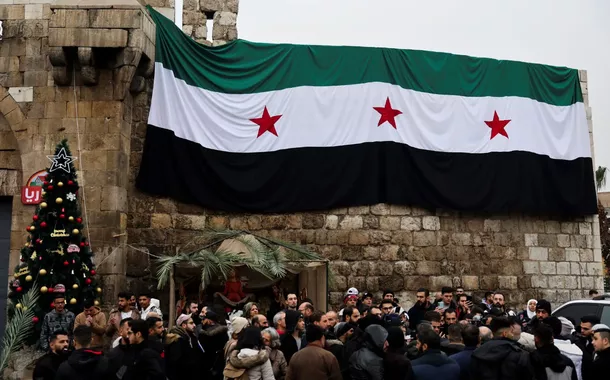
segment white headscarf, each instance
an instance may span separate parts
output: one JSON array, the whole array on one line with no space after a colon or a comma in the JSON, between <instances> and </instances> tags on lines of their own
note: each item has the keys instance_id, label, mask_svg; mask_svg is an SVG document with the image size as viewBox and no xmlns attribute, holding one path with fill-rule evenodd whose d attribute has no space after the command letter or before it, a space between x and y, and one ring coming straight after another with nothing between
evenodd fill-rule
<instances>
[{"instance_id":1,"label":"white headscarf","mask_svg":"<svg viewBox=\"0 0 610 380\"><path fill-rule=\"evenodd\" d=\"M537 304L537 300L533 299L529 299L526 305L526 311L529 319L532 319L536 314L536 312L534 311L530 311L529 306L530 303L533 302Z\"/></svg>"}]
</instances>

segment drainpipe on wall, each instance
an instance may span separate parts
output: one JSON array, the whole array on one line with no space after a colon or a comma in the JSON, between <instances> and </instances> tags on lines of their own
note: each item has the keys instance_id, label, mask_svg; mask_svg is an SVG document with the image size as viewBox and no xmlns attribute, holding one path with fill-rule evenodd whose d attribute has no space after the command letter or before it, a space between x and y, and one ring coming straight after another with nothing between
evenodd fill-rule
<instances>
[{"instance_id":1,"label":"drainpipe on wall","mask_svg":"<svg viewBox=\"0 0 610 380\"><path fill-rule=\"evenodd\" d=\"M182 24L183 17L183 0L175 0L175 15L174 17L175 23L182 31L183 23Z\"/></svg>"}]
</instances>

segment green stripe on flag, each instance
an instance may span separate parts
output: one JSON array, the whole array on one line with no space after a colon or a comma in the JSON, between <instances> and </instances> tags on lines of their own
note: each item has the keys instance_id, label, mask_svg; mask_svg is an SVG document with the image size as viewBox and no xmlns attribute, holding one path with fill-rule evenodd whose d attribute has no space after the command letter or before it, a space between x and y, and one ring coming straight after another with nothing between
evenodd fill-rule
<instances>
[{"instance_id":1,"label":"green stripe on flag","mask_svg":"<svg viewBox=\"0 0 610 380\"><path fill-rule=\"evenodd\" d=\"M577 69L503 60L498 60L435 52L384 48L253 43L245 40L237 40L222 46L210 47L199 44L185 34L171 21L153 9L148 7L150 13L157 26L156 39L156 61L173 72L175 77L183 80L190 85L217 92L236 94L268 92L301 86L335 86L374 82L383 82L397 85L403 88L427 93L473 97L496 97L515 96L528 98L553 105L564 106L583 101Z\"/></svg>"}]
</instances>

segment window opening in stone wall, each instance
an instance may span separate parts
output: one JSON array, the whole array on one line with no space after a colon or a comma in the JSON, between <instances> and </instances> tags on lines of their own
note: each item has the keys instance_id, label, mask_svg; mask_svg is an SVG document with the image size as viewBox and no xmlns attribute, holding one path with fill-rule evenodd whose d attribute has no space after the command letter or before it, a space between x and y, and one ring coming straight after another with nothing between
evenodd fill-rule
<instances>
[{"instance_id":1,"label":"window opening in stone wall","mask_svg":"<svg viewBox=\"0 0 610 380\"><path fill-rule=\"evenodd\" d=\"M214 12L204 12L206 19L206 32L207 30L206 38L208 41L212 41L213 31L213 24Z\"/></svg>"}]
</instances>

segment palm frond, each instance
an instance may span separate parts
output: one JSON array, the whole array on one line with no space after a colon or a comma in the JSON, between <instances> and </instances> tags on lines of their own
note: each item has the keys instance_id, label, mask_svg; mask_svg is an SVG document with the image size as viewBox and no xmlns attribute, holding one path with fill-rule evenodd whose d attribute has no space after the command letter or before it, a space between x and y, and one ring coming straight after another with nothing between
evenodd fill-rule
<instances>
[{"instance_id":1,"label":"palm frond","mask_svg":"<svg viewBox=\"0 0 610 380\"><path fill-rule=\"evenodd\" d=\"M599 191L603 189L605 187L606 183L606 175L608 170L606 167L598 166L597 170L595 171L596 183L598 192Z\"/></svg>"},{"instance_id":2,"label":"palm frond","mask_svg":"<svg viewBox=\"0 0 610 380\"><path fill-rule=\"evenodd\" d=\"M35 315L34 309L39 297L38 287L35 282L29 291L23 295L20 301L21 308L15 308L15 313L6 326L4 338L2 342L2 351L0 354L0 373L2 373L6 367L11 354L19 350L31 334L34 326L32 320Z\"/></svg>"},{"instance_id":3,"label":"palm frond","mask_svg":"<svg viewBox=\"0 0 610 380\"><path fill-rule=\"evenodd\" d=\"M287 249L286 254L288 259L289 257L291 260L314 261L322 258L317 254L300 245L283 241L273 238L269 237L265 237L254 235L258 239L263 241L267 241L279 246L283 247Z\"/></svg>"}]
</instances>

